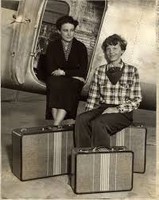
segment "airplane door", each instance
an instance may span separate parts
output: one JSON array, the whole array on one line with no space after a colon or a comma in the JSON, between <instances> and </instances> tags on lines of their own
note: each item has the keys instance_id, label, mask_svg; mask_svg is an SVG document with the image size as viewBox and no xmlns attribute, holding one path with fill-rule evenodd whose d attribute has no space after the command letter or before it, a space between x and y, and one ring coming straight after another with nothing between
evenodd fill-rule
<instances>
[{"instance_id":1,"label":"airplane door","mask_svg":"<svg viewBox=\"0 0 159 200\"><path fill-rule=\"evenodd\" d=\"M34 41L33 48L32 53L33 51L33 58L31 63L33 75L34 73L38 79L39 80L43 82L45 82L46 75L45 62L45 56L47 47L50 41L52 41L56 40L59 36L59 34L56 28L56 23L57 19L61 17L61 16L68 15L70 10L70 7L68 3L64 1L54 0L48 0L46 5L45 8L43 16L41 21L39 24L39 31L35 40Z\"/></svg>"},{"instance_id":2,"label":"airplane door","mask_svg":"<svg viewBox=\"0 0 159 200\"><path fill-rule=\"evenodd\" d=\"M75 0L69 1L71 0L56 1L58 0L48 0L40 27L40 29L36 43L34 43L34 48L33 52L35 52L32 62L33 74L35 74L38 79L40 84L45 81L46 76L45 75L46 71L45 66L45 55L47 47L50 41L56 40L59 36L55 24L58 18L64 15L68 14L72 16L79 21L79 25L76 30L75 36L79 41L83 42L86 46L88 54L88 70L95 50L95 45L98 39L100 32L100 26L102 23L102 16L106 13L107 5L105 0L100 1L90 0L92 1L86 0L81 0L79 1Z\"/></svg>"},{"instance_id":3,"label":"airplane door","mask_svg":"<svg viewBox=\"0 0 159 200\"><path fill-rule=\"evenodd\" d=\"M18 85L24 83L28 65L29 59L31 52L32 54L31 49L34 38L34 32L36 31L37 27L37 23L40 17L41 17L41 13L46 3L46 0L38 0L34 1L30 0L24 0L19 2L19 6L17 14L14 17L14 21L12 22L13 30L13 34L10 51L11 51L10 64L10 68L12 76L13 81ZM24 46L24 42L25 44L25 49Z\"/></svg>"},{"instance_id":4,"label":"airplane door","mask_svg":"<svg viewBox=\"0 0 159 200\"><path fill-rule=\"evenodd\" d=\"M63 15L69 14L69 6L66 2L57 0L38 0L34 1L30 0L25 0L17 2L17 7L14 11L9 8L7 10L6 8L9 4L11 8L11 1L8 1L8 4L4 3L2 17L3 18L2 22L3 26L2 35L2 41L5 39L4 43L7 44L7 48L3 44L3 54L6 58L2 64L2 87L10 88L27 91L34 91L38 93L44 93L45 89L45 84L38 80L33 66L37 67L38 57L39 53L44 55L49 39L55 39L55 34L53 35L51 34L55 32L55 23L58 18ZM45 30L49 28L51 30ZM6 38L6 32L8 36Z\"/></svg>"}]
</instances>

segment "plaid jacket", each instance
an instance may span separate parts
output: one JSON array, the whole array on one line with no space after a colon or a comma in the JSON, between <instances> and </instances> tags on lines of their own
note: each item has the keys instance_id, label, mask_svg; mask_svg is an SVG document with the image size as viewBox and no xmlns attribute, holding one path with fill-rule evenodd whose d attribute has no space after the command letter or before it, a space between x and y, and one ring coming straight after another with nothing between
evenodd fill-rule
<instances>
[{"instance_id":1,"label":"plaid jacket","mask_svg":"<svg viewBox=\"0 0 159 200\"><path fill-rule=\"evenodd\" d=\"M102 103L118 105L117 107L120 113L121 112L122 113L131 111L138 108L142 100L140 83L139 80L139 75L137 70L138 69L133 66L125 64L124 70L122 75L119 81L114 85L110 82L106 74L106 71L107 65L103 65L97 68L96 68L89 90L89 94L86 105L86 109L87 111L92 109L98 106Z\"/></svg>"}]
</instances>

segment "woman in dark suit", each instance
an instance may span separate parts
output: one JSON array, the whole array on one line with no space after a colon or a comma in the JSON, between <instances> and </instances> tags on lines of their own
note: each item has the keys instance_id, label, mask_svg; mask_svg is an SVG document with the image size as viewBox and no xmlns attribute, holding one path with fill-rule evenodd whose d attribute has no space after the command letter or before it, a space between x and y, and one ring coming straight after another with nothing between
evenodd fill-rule
<instances>
[{"instance_id":1,"label":"woman in dark suit","mask_svg":"<svg viewBox=\"0 0 159 200\"><path fill-rule=\"evenodd\" d=\"M70 16L64 16L56 21L56 26L61 37L48 45L46 56L47 68L47 79L46 83L47 87L47 107L52 109L52 113L54 121L54 125L60 125L63 120L66 116L75 119L79 100L80 95L86 76L88 59L87 54L87 50L84 44L76 39L74 36L76 28L79 22L75 20Z\"/></svg>"}]
</instances>

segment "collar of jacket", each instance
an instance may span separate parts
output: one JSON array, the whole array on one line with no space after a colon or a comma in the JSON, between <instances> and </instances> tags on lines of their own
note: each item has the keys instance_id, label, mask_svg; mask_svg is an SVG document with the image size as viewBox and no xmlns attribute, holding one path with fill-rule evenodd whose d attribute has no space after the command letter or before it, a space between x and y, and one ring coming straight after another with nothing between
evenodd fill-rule
<instances>
[{"instance_id":1,"label":"collar of jacket","mask_svg":"<svg viewBox=\"0 0 159 200\"><path fill-rule=\"evenodd\" d=\"M107 70L111 69L109 68L114 68L115 66L115 68L118 67L119 67L121 70L124 65L123 61L121 60L118 64L114 65L113 63L108 63L107 66Z\"/></svg>"}]
</instances>

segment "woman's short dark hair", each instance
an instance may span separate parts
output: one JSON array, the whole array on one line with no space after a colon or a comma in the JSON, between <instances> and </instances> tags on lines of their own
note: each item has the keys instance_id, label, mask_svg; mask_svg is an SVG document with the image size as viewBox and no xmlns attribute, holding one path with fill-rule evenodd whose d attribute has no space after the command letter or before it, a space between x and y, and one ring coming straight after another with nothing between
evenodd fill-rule
<instances>
[{"instance_id":1,"label":"woman's short dark hair","mask_svg":"<svg viewBox=\"0 0 159 200\"><path fill-rule=\"evenodd\" d=\"M73 24L75 28L76 28L78 24L79 24L77 20L74 20L72 16L70 16L66 15L61 17L57 20L56 24L56 28L59 30L61 30L61 26L66 23L68 23Z\"/></svg>"},{"instance_id":2,"label":"woman's short dark hair","mask_svg":"<svg viewBox=\"0 0 159 200\"><path fill-rule=\"evenodd\" d=\"M110 36L105 39L102 45L103 52L104 51L105 51L108 45L114 45L114 46L118 44L118 41L121 47L121 49L125 51L127 46L127 41L123 38L120 36L116 34L114 34Z\"/></svg>"}]
</instances>

